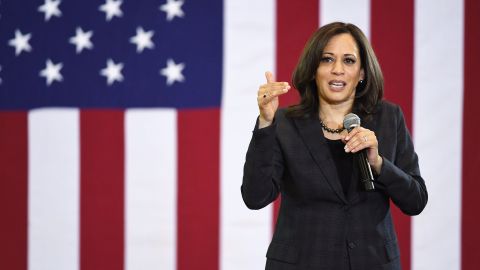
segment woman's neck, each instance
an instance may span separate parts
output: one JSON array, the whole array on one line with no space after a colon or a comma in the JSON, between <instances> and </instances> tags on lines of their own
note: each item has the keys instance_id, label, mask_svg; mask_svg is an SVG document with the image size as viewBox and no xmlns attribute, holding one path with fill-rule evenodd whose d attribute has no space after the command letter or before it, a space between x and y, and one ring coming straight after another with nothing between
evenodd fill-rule
<instances>
[{"instance_id":1,"label":"woman's neck","mask_svg":"<svg viewBox=\"0 0 480 270\"><path fill-rule=\"evenodd\" d=\"M351 112L353 107L353 102L347 102L339 104L331 104L324 101L320 99L320 104L319 117L328 127L333 128L338 128L342 126L345 115ZM328 126L328 123L330 123L335 126Z\"/></svg>"},{"instance_id":2,"label":"woman's neck","mask_svg":"<svg viewBox=\"0 0 480 270\"><path fill-rule=\"evenodd\" d=\"M331 104L321 100L320 101L319 119L329 128L334 129L343 128L343 122L345 115L351 112L353 106L353 102L347 102L340 104ZM340 139L344 135L346 135L346 131L339 133L331 133L324 130L323 132L325 137L329 139Z\"/></svg>"}]
</instances>

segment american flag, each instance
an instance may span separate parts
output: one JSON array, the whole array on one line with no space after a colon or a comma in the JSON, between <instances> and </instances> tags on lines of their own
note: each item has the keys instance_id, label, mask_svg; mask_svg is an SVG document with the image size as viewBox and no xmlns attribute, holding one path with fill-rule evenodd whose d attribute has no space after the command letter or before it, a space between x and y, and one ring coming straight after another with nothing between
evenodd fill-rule
<instances>
[{"instance_id":1,"label":"american flag","mask_svg":"<svg viewBox=\"0 0 480 270\"><path fill-rule=\"evenodd\" d=\"M356 23L370 39L384 71L386 99L401 105L411 131L429 193L429 204L420 216L412 218L403 215L394 207L394 217L400 242L403 269L478 270L480 254L479 182L474 171L480 162L476 137L479 129L475 119L480 110L476 77L480 55L480 0L410 0L400 1L364 0L203 0L106 0L84 1L40 0L2 0L0 8L0 269L19 270L105 270L114 269L211 270L262 269L274 225L276 204L258 211L247 210L240 195L243 161L256 116L256 92L266 70L272 70L279 81L288 81L307 38L321 25L337 20ZM292 91L280 100L283 106L295 103L298 97Z\"/></svg>"}]
</instances>

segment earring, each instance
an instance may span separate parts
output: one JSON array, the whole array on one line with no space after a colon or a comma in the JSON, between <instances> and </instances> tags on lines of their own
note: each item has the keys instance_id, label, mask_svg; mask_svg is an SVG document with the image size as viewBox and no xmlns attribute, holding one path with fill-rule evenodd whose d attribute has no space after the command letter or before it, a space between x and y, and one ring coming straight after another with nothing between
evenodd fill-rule
<instances>
[{"instance_id":1,"label":"earring","mask_svg":"<svg viewBox=\"0 0 480 270\"><path fill-rule=\"evenodd\" d=\"M356 96L360 95L363 91L364 92L365 87L364 82L364 80L359 80L359 81L356 87Z\"/></svg>"}]
</instances>

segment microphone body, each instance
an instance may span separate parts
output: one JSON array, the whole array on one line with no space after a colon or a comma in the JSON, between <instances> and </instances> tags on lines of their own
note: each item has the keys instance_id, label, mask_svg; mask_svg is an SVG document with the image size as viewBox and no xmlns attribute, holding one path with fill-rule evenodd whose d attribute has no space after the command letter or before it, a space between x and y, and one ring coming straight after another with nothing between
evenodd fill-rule
<instances>
[{"instance_id":1,"label":"microphone body","mask_svg":"<svg viewBox=\"0 0 480 270\"><path fill-rule=\"evenodd\" d=\"M373 182L374 180L373 175L370 164L368 163L367 154L365 149L362 150L356 153L354 153L354 159L358 166L360 173L360 180L364 187L365 191L370 191L375 189Z\"/></svg>"},{"instance_id":2,"label":"microphone body","mask_svg":"<svg viewBox=\"0 0 480 270\"><path fill-rule=\"evenodd\" d=\"M354 159L359 169L360 175L360 181L363 185L364 189L367 191L371 191L375 189L373 181L374 179L370 164L369 164L367 156L366 149L364 149L355 153L354 154ZM349 132L356 127L360 125L360 118L356 114L350 113L345 116L343 123L345 128Z\"/></svg>"}]
</instances>

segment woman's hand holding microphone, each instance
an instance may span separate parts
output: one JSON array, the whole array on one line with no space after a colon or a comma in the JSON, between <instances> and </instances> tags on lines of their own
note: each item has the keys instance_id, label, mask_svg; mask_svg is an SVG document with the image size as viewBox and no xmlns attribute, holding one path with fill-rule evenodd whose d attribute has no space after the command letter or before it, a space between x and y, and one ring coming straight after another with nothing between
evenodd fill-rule
<instances>
[{"instance_id":1,"label":"woman's hand holding microphone","mask_svg":"<svg viewBox=\"0 0 480 270\"><path fill-rule=\"evenodd\" d=\"M279 105L279 96L288 92L289 89L291 88L288 82L275 82L272 72L266 71L265 75L267 82L266 84L260 86L257 95L257 101L259 109L260 116L259 117L259 128L267 127L271 125L274 119L274 117Z\"/></svg>"},{"instance_id":2,"label":"woman's hand holding microphone","mask_svg":"<svg viewBox=\"0 0 480 270\"><path fill-rule=\"evenodd\" d=\"M375 133L368 129L361 127L356 127L347 135L343 139L346 144L345 147L345 152L350 152L355 153L364 149L367 149L367 158L369 163L377 175L380 174L383 161L382 157L379 155L378 146L378 141Z\"/></svg>"}]
</instances>

